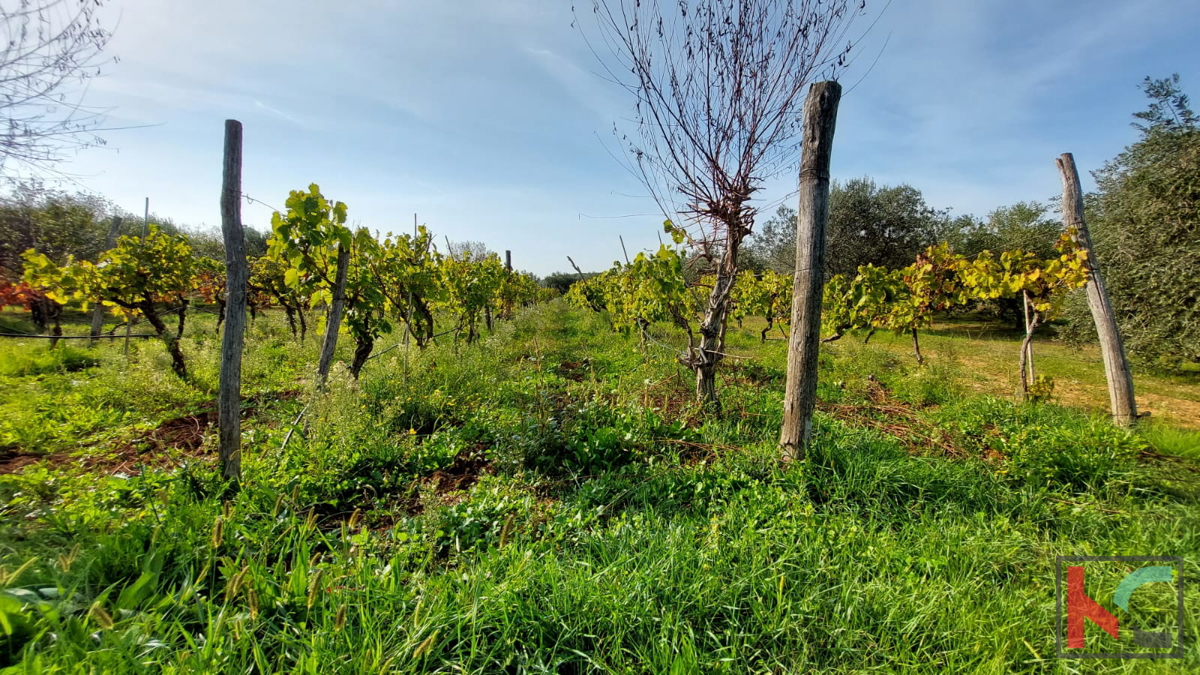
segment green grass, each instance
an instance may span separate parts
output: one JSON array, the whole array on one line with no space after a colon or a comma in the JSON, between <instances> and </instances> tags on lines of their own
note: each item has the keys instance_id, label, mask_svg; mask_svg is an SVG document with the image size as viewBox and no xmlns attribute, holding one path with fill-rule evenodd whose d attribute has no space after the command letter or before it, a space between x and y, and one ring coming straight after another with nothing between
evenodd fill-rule
<instances>
[{"instance_id":1,"label":"green grass","mask_svg":"<svg viewBox=\"0 0 1200 675\"><path fill-rule=\"evenodd\" d=\"M1012 330L987 322L966 318L940 320L929 330L920 332L921 351L934 362L957 367L968 391L1006 397L1014 396L1020 389L1018 364L1020 335ZM1034 357L1036 372L1054 378L1056 402L1099 414L1107 410L1109 404L1103 364L1098 348L1094 345L1075 347L1055 340L1051 330L1042 329L1034 340ZM1139 412L1150 414L1152 420L1200 431L1200 379L1188 372L1164 373L1134 361L1135 389ZM911 338L881 331L870 342L901 358L912 359ZM861 342L862 334L846 336L837 344Z\"/></svg>"},{"instance_id":2,"label":"green grass","mask_svg":"<svg viewBox=\"0 0 1200 675\"><path fill-rule=\"evenodd\" d=\"M602 672L635 673L866 671L1031 672L1074 670L1080 663L1055 660L1055 555L1181 555L1194 579L1200 551L1195 433L1161 423L1133 433L1115 429L1100 417L1057 405L1023 405L976 389L969 363L946 352L971 353L970 339L930 337L930 366L918 369L898 342L844 340L823 350L815 442L805 463L781 466L776 449L786 357L782 340L760 344L754 327L729 331L729 353L750 357L722 364L723 417L710 420L691 402L691 377L674 362L672 331L657 327L649 344L609 332L599 318L552 304L527 311L470 347L445 340L423 352L394 350L369 363L358 383L336 374L325 397L310 394L316 341L294 342L275 316L251 326L244 383L256 406L247 416L244 489L223 499L211 467L212 430L198 452L179 452L172 470L110 472L97 460L139 447L159 423L210 409L215 394L217 345L210 316L198 316L184 345L194 377L185 383L174 378L160 344L141 342L127 361L118 342L78 351L90 364L78 370L40 345L7 343L0 383L0 445L18 453L57 454L54 460L0 479L3 632L0 663L16 672ZM1079 669L1117 672L1163 671L1161 662L1099 661ZM1200 625L1200 593L1188 587L1186 630L1193 637ZM1194 670L1200 663L1194 640L1168 671ZM1117 645L1092 626L1087 636L1096 649ZM152 448L135 459L151 466L171 448Z\"/></svg>"}]
</instances>

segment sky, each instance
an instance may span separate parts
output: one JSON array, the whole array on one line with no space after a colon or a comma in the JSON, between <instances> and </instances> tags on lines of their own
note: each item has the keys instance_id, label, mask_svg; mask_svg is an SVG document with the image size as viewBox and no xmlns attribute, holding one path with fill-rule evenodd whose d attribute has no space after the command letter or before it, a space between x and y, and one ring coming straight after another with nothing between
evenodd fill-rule
<instances>
[{"instance_id":1,"label":"sky","mask_svg":"<svg viewBox=\"0 0 1200 675\"><path fill-rule=\"evenodd\" d=\"M105 133L107 147L85 150L63 167L82 186L138 214L147 196L153 212L192 226L218 227L224 119L235 118L244 124L243 192L280 209L289 191L317 182L326 196L347 203L351 221L381 232L411 230L414 214L442 240L480 240L496 251L513 250L514 266L541 275L569 269L568 255L586 270L602 270L622 256L620 236L630 252L657 247L663 215L615 155L622 147L611 131L631 117L632 95L608 82L572 21L571 0L352 0L338 3L314 0L111 0L102 17L115 33L108 50L120 59L90 84L85 103L109 109L107 126L136 128ZM867 16L857 21L853 64L841 77L845 93L839 111L832 163L834 179L870 176L882 184L908 183L922 190L930 206L981 216L1002 204L1050 198L1061 190L1054 157L1073 151L1082 174L1098 167L1136 138L1130 114L1145 107L1140 80L1180 73L1186 90L1200 86L1200 3L1193 0L906 0L867 1ZM769 179L760 199L765 208L779 203L795 189L796 175ZM245 225L269 230L271 208L243 203Z\"/></svg>"}]
</instances>

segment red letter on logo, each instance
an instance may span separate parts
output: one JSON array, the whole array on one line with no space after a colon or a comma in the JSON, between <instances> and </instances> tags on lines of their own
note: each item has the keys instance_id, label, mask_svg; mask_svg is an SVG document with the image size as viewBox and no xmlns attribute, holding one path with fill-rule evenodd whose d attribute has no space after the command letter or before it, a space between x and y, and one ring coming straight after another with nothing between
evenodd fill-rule
<instances>
[{"instance_id":1,"label":"red letter on logo","mask_svg":"<svg viewBox=\"0 0 1200 675\"><path fill-rule=\"evenodd\" d=\"M1082 566L1068 566L1067 618L1067 648L1084 648L1085 644L1084 631L1085 619L1090 620L1114 638L1118 640L1118 618L1102 607L1085 593L1084 588L1085 573Z\"/></svg>"}]
</instances>

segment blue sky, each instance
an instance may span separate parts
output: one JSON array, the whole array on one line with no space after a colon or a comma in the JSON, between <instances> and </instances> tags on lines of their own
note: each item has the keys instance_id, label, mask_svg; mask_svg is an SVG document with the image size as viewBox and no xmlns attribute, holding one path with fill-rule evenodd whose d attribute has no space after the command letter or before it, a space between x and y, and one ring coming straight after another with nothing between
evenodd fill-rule
<instances>
[{"instance_id":1,"label":"blue sky","mask_svg":"<svg viewBox=\"0 0 1200 675\"><path fill-rule=\"evenodd\" d=\"M218 226L223 119L236 118L245 124L244 192L279 207L290 190L318 182L326 196L348 203L351 220L381 231L410 229L414 212L441 238L482 240L495 250L513 249L515 266L541 274L568 268L567 254L587 270L605 268L620 256L619 234L631 250L656 247L662 219L644 190L614 159L613 123L629 116L631 98L593 73L597 65L571 24L570 0L236 1L114 0L105 20L118 23L110 49L121 60L90 86L87 103L111 108L110 126L155 125L107 134L109 147L85 151L65 167L86 187L137 213L148 196L152 210L187 224ZM1182 0L894 0L858 47L856 63L846 74L833 157L834 177L871 176L883 183L907 182L921 189L931 205L979 215L1013 201L1048 198L1060 189L1053 158L1063 151L1074 152L1082 172L1094 169L1135 138L1129 115L1145 106L1137 86L1143 77L1181 73L1186 89L1200 92L1200 1ZM769 181L762 201L775 203L794 189L794 175ZM245 224L267 229L271 210L244 204ZM868 0L869 20L884 4Z\"/></svg>"}]
</instances>

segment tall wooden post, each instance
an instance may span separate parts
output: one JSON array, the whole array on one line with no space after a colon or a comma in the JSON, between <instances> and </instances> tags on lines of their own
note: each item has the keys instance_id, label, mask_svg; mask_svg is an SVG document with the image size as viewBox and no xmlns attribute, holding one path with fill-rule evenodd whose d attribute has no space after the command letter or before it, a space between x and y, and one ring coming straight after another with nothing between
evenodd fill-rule
<instances>
[{"instance_id":1,"label":"tall wooden post","mask_svg":"<svg viewBox=\"0 0 1200 675\"><path fill-rule=\"evenodd\" d=\"M100 334L102 329L104 314L104 309L102 303L97 302L93 310L91 322L89 346L93 346ZM119 216L113 216L106 239L105 251L109 250L113 248L122 223L122 218Z\"/></svg>"},{"instance_id":2,"label":"tall wooden post","mask_svg":"<svg viewBox=\"0 0 1200 675\"><path fill-rule=\"evenodd\" d=\"M1132 375L1114 313L1106 289L1084 216L1083 195L1076 166L1071 153L1065 153L1056 160L1063 181L1063 221L1066 228L1074 228L1077 243L1088 251L1089 279L1086 286L1087 298L1097 331L1106 373L1113 422L1121 426L1132 426L1138 417Z\"/></svg>"},{"instance_id":3,"label":"tall wooden post","mask_svg":"<svg viewBox=\"0 0 1200 675\"><path fill-rule=\"evenodd\" d=\"M812 85L804 106L804 114L797 228L797 242L792 311L792 329L789 341L787 374L780 446L784 460L801 460L811 436L812 416L815 408L819 354L826 230L829 213L829 196L831 152L841 88L837 82L827 81Z\"/></svg>"},{"instance_id":4,"label":"tall wooden post","mask_svg":"<svg viewBox=\"0 0 1200 675\"><path fill-rule=\"evenodd\" d=\"M408 368L409 345L413 315L413 294L410 287L407 297L407 303L404 339L403 375L405 384L407 382ZM413 242L415 251L415 244L419 235L418 214L414 212L414 219Z\"/></svg>"},{"instance_id":5,"label":"tall wooden post","mask_svg":"<svg viewBox=\"0 0 1200 675\"><path fill-rule=\"evenodd\" d=\"M505 261L506 259L505 266L507 271L512 271L512 259L511 250L505 250Z\"/></svg>"},{"instance_id":6,"label":"tall wooden post","mask_svg":"<svg viewBox=\"0 0 1200 675\"><path fill-rule=\"evenodd\" d=\"M226 283L226 315L222 345L218 399L219 431L219 460L221 473L224 478L236 481L241 479L241 411L240 400L241 366L246 315L248 267L240 210L242 149L242 124L235 120L225 120L223 183L220 201L227 278Z\"/></svg>"}]
</instances>

